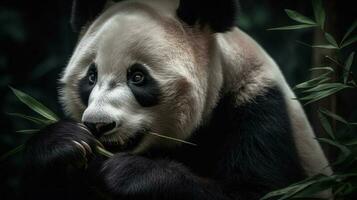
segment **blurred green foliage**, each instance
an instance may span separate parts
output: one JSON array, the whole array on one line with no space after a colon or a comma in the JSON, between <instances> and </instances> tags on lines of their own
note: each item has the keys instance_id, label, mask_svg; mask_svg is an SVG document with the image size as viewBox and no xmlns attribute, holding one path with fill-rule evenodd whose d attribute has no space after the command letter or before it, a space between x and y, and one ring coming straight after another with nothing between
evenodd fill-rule
<instances>
[{"instance_id":1,"label":"blurred green foliage","mask_svg":"<svg viewBox=\"0 0 357 200\"><path fill-rule=\"evenodd\" d=\"M326 12L321 0L312 0L312 4L314 12L314 18L312 19L296 11L287 9L285 11L289 18L300 24L296 25L280 27L269 30L295 30L309 28L315 28L324 38L324 43L318 44L307 45L314 49L328 49L319 64L326 64L321 67L317 66L310 69L310 71L319 71L320 73L311 79L297 85L293 88L300 91L299 100L305 105L318 102L325 99L336 100L341 93L347 90L357 91L357 80L354 76L353 71L356 67L354 59L356 49L346 50L347 46L355 46L357 42L357 18L353 23L340 40L339 40L326 30L326 18L331 14ZM330 162L329 166L333 169L333 174L317 174L299 182L278 190L268 193L262 200L266 199L277 198L278 200L299 199L313 199L318 192L323 192L327 190L331 192L330 196L325 197L326 199L347 200L357 196L357 136L356 129L351 128L357 125L357 122L349 122L342 117L336 114L336 108L344 108L344 105L331 104L327 107L335 111L332 112L324 108L327 105L318 104L317 113L326 136L316 138L321 144L325 143L336 150L334 158L330 157ZM335 134L340 130L332 125L338 123L342 124L346 128L340 129L348 134ZM344 57L342 53L346 53L349 57Z\"/></svg>"}]
</instances>

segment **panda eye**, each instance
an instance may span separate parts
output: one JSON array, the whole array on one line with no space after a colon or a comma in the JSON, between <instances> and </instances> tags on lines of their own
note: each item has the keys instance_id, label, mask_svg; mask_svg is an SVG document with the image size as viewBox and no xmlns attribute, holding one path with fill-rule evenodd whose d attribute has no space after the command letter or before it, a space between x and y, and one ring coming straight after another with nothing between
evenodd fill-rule
<instances>
[{"instance_id":1,"label":"panda eye","mask_svg":"<svg viewBox=\"0 0 357 200\"><path fill-rule=\"evenodd\" d=\"M149 73L144 64L136 63L134 64L128 68L127 75L127 83L137 87L146 85L150 83L151 78Z\"/></svg>"},{"instance_id":2,"label":"panda eye","mask_svg":"<svg viewBox=\"0 0 357 200\"><path fill-rule=\"evenodd\" d=\"M97 78L95 74L93 73L91 74L89 74L88 79L89 86L90 85L94 85L96 82L96 78Z\"/></svg>"},{"instance_id":3,"label":"panda eye","mask_svg":"<svg viewBox=\"0 0 357 200\"><path fill-rule=\"evenodd\" d=\"M97 80L97 70L95 64L92 64L89 69L88 73L87 77L88 75L88 84L91 86L95 84Z\"/></svg>"},{"instance_id":4,"label":"panda eye","mask_svg":"<svg viewBox=\"0 0 357 200\"><path fill-rule=\"evenodd\" d=\"M140 84L144 82L145 78L144 74L142 72L138 71L137 71L133 73L131 77L131 82L135 84Z\"/></svg>"}]
</instances>

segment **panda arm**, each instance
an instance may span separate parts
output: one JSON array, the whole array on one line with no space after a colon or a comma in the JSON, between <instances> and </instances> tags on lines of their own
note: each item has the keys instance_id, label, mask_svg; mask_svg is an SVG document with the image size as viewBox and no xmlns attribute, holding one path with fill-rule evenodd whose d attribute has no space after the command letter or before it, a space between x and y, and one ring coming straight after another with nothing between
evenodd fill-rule
<instances>
[{"instance_id":1,"label":"panda arm","mask_svg":"<svg viewBox=\"0 0 357 200\"><path fill-rule=\"evenodd\" d=\"M25 165L22 182L23 199L52 199L56 200L75 199L95 199L87 183L85 171L86 163L93 160L92 150L97 144L93 136L92 136L76 122L62 120L44 128L29 139L25 146L24 157L24 161Z\"/></svg>"},{"instance_id":2,"label":"panda arm","mask_svg":"<svg viewBox=\"0 0 357 200\"><path fill-rule=\"evenodd\" d=\"M222 192L219 187L209 180L205 180L193 174L183 165L171 160L165 159L153 159L137 155L126 153L117 153L114 157L109 159L103 164L99 170L96 181L102 193L109 194L114 199L131 199L160 200L180 200L184 199L191 200L229 200Z\"/></svg>"},{"instance_id":3,"label":"panda arm","mask_svg":"<svg viewBox=\"0 0 357 200\"><path fill-rule=\"evenodd\" d=\"M287 104L280 89L273 87L266 91L264 95L258 96L251 102L236 106L232 102L232 96L226 98L219 104L220 108L217 114L216 125L211 129L214 131L220 131L225 137L222 148L223 153L217 164L216 175L225 181L223 188L225 188L227 193L233 194L239 199L259 199L265 194L275 189L279 189L304 178L305 176L298 157L292 133L292 129L287 109Z\"/></svg>"}]
</instances>

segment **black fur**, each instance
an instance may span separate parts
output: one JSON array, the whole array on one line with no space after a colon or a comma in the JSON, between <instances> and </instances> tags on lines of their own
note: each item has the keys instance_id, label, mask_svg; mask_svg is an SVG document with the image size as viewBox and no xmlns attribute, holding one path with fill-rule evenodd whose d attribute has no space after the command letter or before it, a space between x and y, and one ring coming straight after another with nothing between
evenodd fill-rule
<instances>
[{"instance_id":1,"label":"black fur","mask_svg":"<svg viewBox=\"0 0 357 200\"><path fill-rule=\"evenodd\" d=\"M35 136L26 146L26 152L29 172L32 182L36 181L28 194L30 198L47 195L64 199L102 199L103 196L122 200L130 199L139 200L176 200L185 199L226 200L230 199L249 200L257 200L270 191L287 185L305 177L298 158L292 135L291 127L282 93L276 88L272 88L263 95L257 97L250 103L238 106L234 105L234 94L223 97L215 109L211 121L197 130L191 140L199 146L192 147L185 145L171 150L163 149L153 149L142 155L134 155L126 153L120 153L106 160L100 159L89 159L89 168L80 170L68 170L69 163L81 158L77 150L71 144L71 140L84 140L93 145L92 136L86 134L73 123L63 122L58 123L43 130L41 134ZM35 185L38 190L32 190Z\"/></svg>"},{"instance_id":2,"label":"black fur","mask_svg":"<svg viewBox=\"0 0 357 200\"><path fill-rule=\"evenodd\" d=\"M162 157L182 163L191 170L196 175L200 177L207 177L220 186L224 194L235 197L231 199L250 200L255 200L260 198L266 193L275 189L281 188L304 178L305 174L301 166L293 139L291 127L285 101L281 92L276 88L271 88L266 94L257 97L250 103L239 106L234 105L234 94L223 97L215 109L210 123L198 129L191 140L191 142L196 143L198 147L192 147L185 145L169 153L160 149L154 150L149 154L153 157Z\"/></svg>"},{"instance_id":3,"label":"black fur","mask_svg":"<svg viewBox=\"0 0 357 200\"><path fill-rule=\"evenodd\" d=\"M97 16L98 16L100 12L104 9L104 6L107 0L74 0L72 5L71 22L72 29L77 32L79 32L84 25L93 20Z\"/></svg>"},{"instance_id":4,"label":"black fur","mask_svg":"<svg viewBox=\"0 0 357 200\"><path fill-rule=\"evenodd\" d=\"M158 159L154 160L143 156L134 155L126 153L119 153L112 158L104 162L102 166L96 171L100 171L96 178L96 181L103 194L107 194L114 199L127 200L193 200L228 199L223 195L221 190L215 185L213 183L207 182L191 173L185 166L173 161L162 159Z\"/></svg>"},{"instance_id":5,"label":"black fur","mask_svg":"<svg viewBox=\"0 0 357 200\"><path fill-rule=\"evenodd\" d=\"M133 94L140 105L144 107L148 107L156 105L159 103L160 95L160 87L157 81L152 77L148 71L143 65L139 64L135 64L129 68L127 75L127 83ZM144 74L145 77L143 82L139 84L134 84L131 80L131 76L137 71L139 71Z\"/></svg>"},{"instance_id":6,"label":"black fur","mask_svg":"<svg viewBox=\"0 0 357 200\"><path fill-rule=\"evenodd\" d=\"M71 199L85 199L93 193L85 179L84 169L88 160L94 159L93 155L88 152L84 155L80 148L75 145L73 141L79 142L84 141L93 149L97 146L96 142L93 136L78 126L78 123L71 121L61 121L48 126L37 133L26 143L24 156L25 158L25 169L23 182L24 198L30 200L34 199L45 200L52 199L56 200Z\"/></svg>"},{"instance_id":7,"label":"black fur","mask_svg":"<svg viewBox=\"0 0 357 200\"><path fill-rule=\"evenodd\" d=\"M230 30L235 24L239 6L238 0L223 0L225 1L219 0L180 0L180 4L177 13L178 17L183 21L189 25L193 25L197 23L203 26L205 25L209 25L213 32L224 32Z\"/></svg>"},{"instance_id":8,"label":"black fur","mask_svg":"<svg viewBox=\"0 0 357 200\"><path fill-rule=\"evenodd\" d=\"M93 89L95 85L95 82L92 86L89 82L89 77L90 73L95 73L97 77L97 69L95 64L93 63L92 63L89 68L87 72L86 76L81 79L78 84L79 85L78 90L80 91L78 91L81 100L84 105L88 106L88 102L90 94Z\"/></svg>"}]
</instances>

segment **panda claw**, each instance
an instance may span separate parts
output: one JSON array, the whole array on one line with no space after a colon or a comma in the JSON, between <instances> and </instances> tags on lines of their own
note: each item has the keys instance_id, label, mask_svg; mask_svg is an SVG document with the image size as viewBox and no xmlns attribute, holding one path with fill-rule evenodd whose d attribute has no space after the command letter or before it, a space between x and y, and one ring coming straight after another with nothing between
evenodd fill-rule
<instances>
[{"instance_id":1,"label":"panda claw","mask_svg":"<svg viewBox=\"0 0 357 200\"><path fill-rule=\"evenodd\" d=\"M80 150L84 158L86 158L86 150L84 146L78 142L74 140L71 141L80 149Z\"/></svg>"},{"instance_id":2,"label":"panda claw","mask_svg":"<svg viewBox=\"0 0 357 200\"><path fill-rule=\"evenodd\" d=\"M87 152L89 152L91 155L93 152L91 148L90 145L87 145L89 144L84 141L82 139L80 142L82 145L82 147L83 145Z\"/></svg>"},{"instance_id":3,"label":"panda claw","mask_svg":"<svg viewBox=\"0 0 357 200\"><path fill-rule=\"evenodd\" d=\"M77 123L81 129L82 129L90 135L93 135L88 129L86 126L80 123Z\"/></svg>"}]
</instances>

